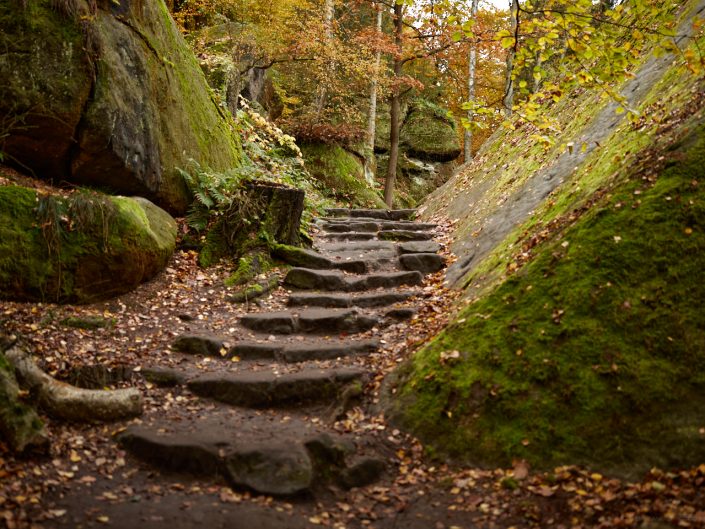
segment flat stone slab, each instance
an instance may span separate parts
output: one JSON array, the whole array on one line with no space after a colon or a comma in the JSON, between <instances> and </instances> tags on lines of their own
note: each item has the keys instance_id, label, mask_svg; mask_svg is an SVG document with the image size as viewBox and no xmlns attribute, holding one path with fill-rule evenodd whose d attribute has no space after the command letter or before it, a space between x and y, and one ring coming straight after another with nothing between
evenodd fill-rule
<instances>
[{"instance_id":1,"label":"flat stone slab","mask_svg":"<svg viewBox=\"0 0 705 529\"><path fill-rule=\"evenodd\" d=\"M284 281L286 286L304 289L347 292L368 290L378 288L393 288L408 285L420 285L423 281L423 274L414 271L379 273L357 276L346 276L340 272L320 271L301 268L293 268L288 273Z\"/></svg>"},{"instance_id":2,"label":"flat stone slab","mask_svg":"<svg viewBox=\"0 0 705 529\"><path fill-rule=\"evenodd\" d=\"M157 366L143 367L140 372L147 381L160 387L172 387L185 384L187 378L185 373L178 370L166 367Z\"/></svg>"},{"instance_id":3,"label":"flat stone slab","mask_svg":"<svg viewBox=\"0 0 705 529\"><path fill-rule=\"evenodd\" d=\"M362 314L354 309L306 309L296 312L284 311L247 314L241 317L240 322L246 328L258 332L277 334L291 334L296 332L313 333L324 333L328 334L342 332L354 333L367 331L373 327L379 322L378 318Z\"/></svg>"},{"instance_id":4,"label":"flat stone slab","mask_svg":"<svg viewBox=\"0 0 705 529\"><path fill-rule=\"evenodd\" d=\"M380 230L398 230L421 231L428 231L436 229L438 225L431 223L425 223L409 221L380 221L378 224Z\"/></svg>"},{"instance_id":5,"label":"flat stone slab","mask_svg":"<svg viewBox=\"0 0 705 529\"><path fill-rule=\"evenodd\" d=\"M345 357L372 353L378 350L380 344L379 340L358 340L342 343L331 343L307 344L303 343L285 347L281 353L280 360L290 363L313 360L325 360Z\"/></svg>"},{"instance_id":6,"label":"flat stone slab","mask_svg":"<svg viewBox=\"0 0 705 529\"><path fill-rule=\"evenodd\" d=\"M289 312L265 312L263 313L246 314L240 318L240 324L251 330L259 332L266 332L276 334L293 334L297 329L297 322L294 314Z\"/></svg>"},{"instance_id":7,"label":"flat stone slab","mask_svg":"<svg viewBox=\"0 0 705 529\"><path fill-rule=\"evenodd\" d=\"M434 237L434 233L430 232L406 230L383 230L376 235L382 240L405 241L416 241L429 240Z\"/></svg>"},{"instance_id":8,"label":"flat stone slab","mask_svg":"<svg viewBox=\"0 0 705 529\"><path fill-rule=\"evenodd\" d=\"M379 224L375 222L365 221L361 222L349 221L347 222L323 222L319 224L320 228L329 233L336 233L357 232L361 233L366 232L375 233L380 230Z\"/></svg>"},{"instance_id":9,"label":"flat stone slab","mask_svg":"<svg viewBox=\"0 0 705 529\"><path fill-rule=\"evenodd\" d=\"M115 437L118 443L134 456L161 470L213 478L223 476L233 488L250 490L258 493L279 496L298 495L331 481L347 487L367 485L378 478L384 468L382 464L369 462L375 458L365 457L354 461L349 466L346 460L354 451L354 445L341 436L318 432L302 421L295 419L281 424L256 415L234 416L218 413L204 417L197 417L176 423L163 421L147 425L131 425Z\"/></svg>"},{"instance_id":10,"label":"flat stone slab","mask_svg":"<svg viewBox=\"0 0 705 529\"><path fill-rule=\"evenodd\" d=\"M412 241L399 244L398 247L400 253L403 254L428 253L438 253L441 249L441 245L432 241Z\"/></svg>"},{"instance_id":11,"label":"flat stone slab","mask_svg":"<svg viewBox=\"0 0 705 529\"><path fill-rule=\"evenodd\" d=\"M377 234L373 232L355 232L333 233L326 232L320 235L327 240L336 241L358 241L371 240L375 238Z\"/></svg>"},{"instance_id":12,"label":"flat stone slab","mask_svg":"<svg viewBox=\"0 0 705 529\"><path fill-rule=\"evenodd\" d=\"M255 443L239 445L225 439L215 440L197 433L166 436L145 428L129 427L119 438L120 444L136 456L162 469L204 476L224 475L232 486L250 489L259 493L279 495L292 495L308 490L311 486L313 478L313 464L304 446L300 444L284 443L265 445Z\"/></svg>"},{"instance_id":13,"label":"flat stone slab","mask_svg":"<svg viewBox=\"0 0 705 529\"><path fill-rule=\"evenodd\" d=\"M283 245L275 245L272 250L273 255L291 265L305 268L327 270L338 269L353 273L365 273L368 269L367 262L358 259L340 260L333 260L313 250Z\"/></svg>"},{"instance_id":14,"label":"flat stone slab","mask_svg":"<svg viewBox=\"0 0 705 529\"><path fill-rule=\"evenodd\" d=\"M236 343L229 351L230 356L236 356L243 360L260 360L264 359L289 363L294 363L315 360L325 360L370 353L379 349L379 340L358 340L341 342L337 341L320 341L296 343L297 344L264 343L244 341Z\"/></svg>"},{"instance_id":15,"label":"flat stone slab","mask_svg":"<svg viewBox=\"0 0 705 529\"><path fill-rule=\"evenodd\" d=\"M326 242L318 243L317 245L320 250L332 253L339 252L367 252L375 250L387 250L396 252L396 243L392 241L386 241L372 240L370 241L364 241L343 243L335 242Z\"/></svg>"},{"instance_id":16,"label":"flat stone slab","mask_svg":"<svg viewBox=\"0 0 705 529\"><path fill-rule=\"evenodd\" d=\"M271 407L284 406L302 402L329 402L337 397L343 387L352 382L360 380L364 377L366 371L356 368L340 368L338 369L308 369L278 376L270 372L224 373L211 373L202 375L187 382L188 387L194 394L236 406L251 407Z\"/></svg>"},{"instance_id":17,"label":"flat stone slab","mask_svg":"<svg viewBox=\"0 0 705 529\"><path fill-rule=\"evenodd\" d=\"M184 334L175 339L171 346L175 350L183 353L207 356L220 356L224 346L223 339L214 335L208 334Z\"/></svg>"},{"instance_id":18,"label":"flat stone slab","mask_svg":"<svg viewBox=\"0 0 705 529\"><path fill-rule=\"evenodd\" d=\"M381 291L355 295L330 293L332 294L310 293L293 293L289 296L288 303L291 306L302 306L335 307L343 308L350 307L370 308L386 306L405 301L419 294L415 291Z\"/></svg>"},{"instance_id":19,"label":"flat stone slab","mask_svg":"<svg viewBox=\"0 0 705 529\"><path fill-rule=\"evenodd\" d=\"M412 219L416 213L415 209L386 210L384 209L356 209L336 208L326 209L326 215L332 217L372 218L376 219L397 220Z\"/></svg>"},{"instance_id":20,"label":"flat stone slab","mask_svg":"<svg viewBox=\"0 0 705 529\"><path fill-rule=\"evenodd\" d=\"M434 273L439 271L445 267L445 261L440 255L431 253L417 253L413 254L405 254L400 257L400 262L402 267L407 270L414 270L423 273Z\"/></svg>"}]
</instances>

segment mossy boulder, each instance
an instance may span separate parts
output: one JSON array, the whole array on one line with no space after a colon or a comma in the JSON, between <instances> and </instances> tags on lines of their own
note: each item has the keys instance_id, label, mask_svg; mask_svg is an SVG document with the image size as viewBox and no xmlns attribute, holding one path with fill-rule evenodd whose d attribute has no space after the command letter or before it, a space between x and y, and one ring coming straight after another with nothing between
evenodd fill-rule
<instances>
[{"instance_id":1,"label":"mossy boulder","mask_svg":"<svg viewBox=\"0 0 705 529\"><path fill-rule=\"evenodd\" d=\"M0 115L5 116L7 138L0 148L9 160L44 177L103 188L125 194L145 196L171 211L184 212L191 200L188 190L176 167L185 167L190 158L217 171L237 166L241 155L240 145L225 114L216 104L196 59L186 44L162 0L139 2L128 0L89 2L85 0L58 3L47 0L29 0L25 2L3 2L0 6L0 44L6 52L0 55L0 77L9 80L0 86Z\"/></svg>"},{"instance_id":2,"label":"mossy boulder","mask_svg":"<svg viewBox=\"0 0 705 529\"><path fill-rule=\"evenodd\" d=\"M705 458L704 416L705 396L705 315L705 188L700 181L705 160L705 126L692 127L687 137L663 152L664 164L646 179L637 166L599 203L538 252L536 258L458 314L454 322L396 373L397 392L387 408L391 416L425 440L431 449L475 464L510 465L513 458L524 458L537 467L548 468L558 464L586 464L609 473L634 476L652 467L671 468L700 464Z\"/></svg>"},{"instance_id":3,"label":"mossy boulder","mask_svg":"<svg viewBox=\"0 0 705 529\"><path fill-rule=\"evenodd\" d=\"M47 439L43 424L34 409L24 403L20 399L20 390L15 377L14 370L3 354L7 347L11 345L12 340L8 340L0 328L0 441L4 442L12 451L19 452L35 448L41 448L46 445Z\"/></svg>"},{"instance_id":4,"label":"mossy boulder","mask_svg":"<svg viewBox=\"0 0 705 529\"><path fill-rule=\"evenodd\" d=\"M316 144L304 144L300 146L308 171L328 192L335 199L354 207L362 207L385 208L385 204L378 191L370 187L365 177L364 159L360 156L353 153L338 145L332 144L314 143Z\"/></svg>"},{"instance_id":5,"label":"mossy boulder","mask_svg":"<svg viewBox=\"0 0 705 529\"><path fill-rule=\"evenodd\" d=\"M36 190L15 186L1 186L0 191L0 291L4 299L84 303L108 298L131 290L163 269L175 248L176 224L169 214L143 198L113 197L92 192L77 192L68 197L40 194Z\"/></svg>"},{"instance_id":6,"label":"mossy boulder","mask_svg":"<svg viewBox=\"0 0 705 529\"><path fill-rule=\"evenodd\" d=\"M403 122L400 133L400 148L408 157L430 162L447 162L455 159L461 154L457 124L448 111L430 102L423 100L416 100L410 104L408 112Z\"/></svg>"}]
</instances>

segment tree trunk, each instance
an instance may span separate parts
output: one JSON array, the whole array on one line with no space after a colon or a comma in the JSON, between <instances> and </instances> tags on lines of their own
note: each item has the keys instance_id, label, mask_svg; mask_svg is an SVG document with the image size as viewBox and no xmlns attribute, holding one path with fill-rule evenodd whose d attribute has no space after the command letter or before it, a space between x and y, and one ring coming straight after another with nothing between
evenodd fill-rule
<instances>
[{"instance_id":1,"label":"tree trunk","mask_svg":"<svg viewBox=\"0 0 705 529\"><path fill-rule=\"evenodd\" d=\"M476 59L476 42L472 41L469 53L468 80L468 100L471 104L475 102ZM472 130L469 125L465 132L464 151L464 159L466 163L473 159L472 144L473 135ZM477 16L479 0L472 0L471 15L474 21L477 22ZM467 114L468 123L471 124L474 118L474 112L471 108Z\"/></svg>"},{"instance_id":2,"label":"tree trunk","mask_svg":"<svg viewBox=\"0 0 705 529\"><path fill-rule=\"evenodd\" d=\"M324 28L326 45L328 46L333 37L333 23L335 12L335 0L325 0L324 7ZM319 88L317 96L316 107L316 111L317 115L320 115L325 105L327 97L327 88L322 84ZM333 66L327 63L327 67L331 67Z\"/></svg>"},{"instance_id":3,"label":"tree trunk","mask_svg":"<svg viewBox=\"0 0 705 529\"><path fill-rule=\"evenodd\" d=\"M397 169L399 149L400 116L401 112L401 96L399 91L399 87L395 87L392 93L391 100L390 129L390 141L389 160L385 184L384 199L387 206L391 208L393 204L394 192L394 187ZM402 53L403 41L403 4L395 3L394 8L394 21L395 27L394 32L397 49L397 54L394 59L394 76L397 80L401 77L403 65Z\"/></svg>"},{"instance_id":4,"label":"tree trunk","mask_svg":"<svg viewBox=\"0 0 705 529\"><path fill-rule=\"evenodd\" d=\"M510 11L511 33L516 39L513 47L508 50L507 59L507 66L505 92L504 104L506 116L510 116L512 112L514 97L514 87L513 70L514 60L518 43L519 13L519 0L511 0Z\"/></svg>"},{"instance_id":5,"label":"tree trunk","mask_svg":"<svg viewBox=\"0 0 705 529\"><path fill-rule=\"evenodd\" d=\"M375 54L375 66L373 78L370 87L370 96L368 122L367 133L367 146L370 152L374 153L374 147L376 128L377 102L378 80L381 62L381 50L378 49ZM377 9L376 28L378 35L382 30L382 10L381 6L374 4L376 10Z\"/></svg>"}]
</instances>

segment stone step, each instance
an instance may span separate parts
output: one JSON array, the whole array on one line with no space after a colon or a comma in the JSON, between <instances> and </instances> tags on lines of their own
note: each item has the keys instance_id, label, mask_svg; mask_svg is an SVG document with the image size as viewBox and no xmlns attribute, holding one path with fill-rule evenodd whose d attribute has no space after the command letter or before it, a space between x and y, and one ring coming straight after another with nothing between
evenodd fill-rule
<instances>
[{"instance_id":1,"label":"stone step","mask_svg":"<svg viewBox=\"0 0 705 529\"><path fill-rule=\"evenodd\" d=\"M416 231L427 231L432 230L438 226L434 224L425 223L385 221L372 222L368 221L364 222L360 222L353 220L348 220L344 221L332 222L329 221L319 222L318 225L324 231L330 233L376 233L379 231L399 230Z\"/></svg>"},{"instance_id":2,"label":"stone step","mask_svg":"<svg viewBox=\"0 0 705 529\"><path fill-rule=\"evenodd\" d=\"M334 369L305 369L299 372L280 375L268 372L222 373L208 373L187 381L187 387L196 395L216 400L228 404L245 407L284 407L299 403L329 403L335 399L349 383L361 381L365 375L365 370L349 367Z\"/></svg>"},{"instance_id":3,"label":"stone step","mask_svg":"<svg viewBox=\"0 0 705 529\"><path fill-rule=\"evenodd\" d=\"M399 260L402 267L406 270L418 271L425 274L438 272L445 267L445 261L440 255L431 253L409 253L401 256Z\"/></svg>"},{"instance_id":4,"label":"stone step","mask_svg":"<svg viewBox=\"0 0 705 529\"><path fill-rule=\"evenodd\" d=\"M358 232L369 232L374 233L378 232L380 228L378 223L369 221L365 222L345 221L347 222L323 222L318 224L319 227L325 231L331 233Z\"/></svg>"},{"instance_id":5,"label":"stone step","mask_svg":"<svg viewBox=\"0 0 705 529\"><path fill-rule=\"evenodd\" d=\"M420 293L416 291L383 291L354 295L343 293L293 293L289 296L288 303L291 306L309 306L339 308L348 308L352 307L367 308L387 306L406 301Z\"/></svg>"},{"instance_id":6,"label":"stone step","mask_svg":"<svg viewBox=\"0 0 705 529\"><path fill-rule=\"evenodd\" d=\"M355 232L335 233L331 233L325 232L319 235L325 239L331 241L339 242L344 241L363 241L375 239L378 233L372 232Z\"/></svg>"},{"instance_id":7,"label":"stone step","mask_svg":"<svg viewBox=\"0 0 705 529\"><path fill-rule=\"evenodd\" d=\"M353 444L338 436L308 431L309 427L299 421L290 421L288 425L280 425L254 416L240 418L245 427L229 418L217 416L211 417L199 417L176 424L167 422L150 425L132 425L117 436L118 442L134 456L160 469L205 477L224 477L231 487L268 495L285 496L311 492L315 487L332 481L344 487L363 486L378 480L385 468L381 460L368 457L349 465L346 460L355 450Z\"/></svg>"},{"instance_id":8,"label":"stone step","mask_svg":"<svg viewBox=\"0 0 705 529\"><path fill-rule=\"evenodd\" d=\"M334 260L315 251L307 249L284 245L275 245L272 249L272 255L277 258L280 259L293 266L302 267L312 269L321 269L326 270L337 269L353 273L362 274L366 272L370 269L366 261L360 259Z\"/></svg>"},{"instance_id":9,"label":"stone step","mask_svg":"<svg viewBox=\"0 0 705 529\"><path fill-rule=\"evenodd\" d=\"M434 232L429 232L406 230L385 230L378 232L377 237L382 240L401 241L423 241L432 239L434 236Z\"/></svg>"},{"instance_id":10,"label":"stone step","mask_svg":"<svg viewBox=\"0 0 705 529\"><path fill-rule=\"evenodd\" d=\"M313 270L302 268L293 268L288 272L283 285L297 288L313 290L340 291L346 292L368 290L379 288L394 288L406 285L420 285L423 281L423 274L414 271L379 273L357 276L346 276L342 272Z\"/></svg>"},{"instance_id":11,"label":"stone step","mask_svg":"<svg viewBox=\"0 0 705 529\"><path fill-rule=\"evenodd\" d=\"M390 241L370 240L368 241L362 241L342 243L340 242L317 242L316 246L319 250L331 253L342 252L359 252L382 251L389 251L398 254L397 243Z\"/></svg>"},{"instance_id":12,"label":"stone step","mask_svg":"<svg viewBox=\"0 0 705 529\"><path fill-rule=\"evenodd\" d=\"M293 344L283 344L275 342L262 343L245 341L236 343L229 351L230 356L236 356L243 360L274 360L289 363L293 363L317 360L326 360L370 353L379 350L379 340L356 340L354 341L331 341L305 342Z\"/></svg>"},{"instance_id":13,"label":"stone step","mask_svg":"<svg viewBox=\"0 0 705 529\"><path fill-rule=\"evenodd\" d=\"M381 209L357 209L333 208L325 210L326 215L332 217L349 217L358 218L362 217L369 218L391 220L412 220L416 213L416 209L410 209L389 210Z\"/></svg>"},{"instance_id":14,"label":"stone step","mask_svg":"<svg viewBox=\"0 0 705 529\"><path fill-rule=\"evenodd\" d=\"M255 332L278 334L309 333L322 333L327 334L344 332L349 333L355 333L367 331L379 323L379 318L359 313L356 309L305 309L296 312L288 311L267 312L246 314L240 318L241 325Z\"/></svg>"},{"instance_id":15,"label":"stone step","mask_svg":"<svg viewBox=\"0 0 705 529\"><path fill-rule=\"evenodd\" d=\"M438 253L441 249L441 245L435 242L428 240L430 241L414 241L397 244L399 253L404 254L427 253Z\"/></svg>"}]
</instances>

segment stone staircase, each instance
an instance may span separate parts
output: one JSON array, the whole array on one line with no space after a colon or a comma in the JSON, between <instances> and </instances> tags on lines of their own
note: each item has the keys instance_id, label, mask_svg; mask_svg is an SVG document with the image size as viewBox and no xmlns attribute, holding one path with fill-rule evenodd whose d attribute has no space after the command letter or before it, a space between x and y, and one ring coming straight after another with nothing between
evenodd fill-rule
<instances>
[{"instance_id":1,"label":"stone staircase","mask_svg":"<svg viewBox=\"0 0 705 529\"><path fill-rule=\"evenodd\" d=\"M185 472L193 475L223 478L233 487L270 495L288 495L314 492L317 486L332 484L347 488L372 484L384 473L385 460L354 435L341 435L332 427L336 419L343 417L351 402L362 397L367 380L374 375L361 358L379 352L381 328L414 316L414 303L426 274L440 270L444 265L437 243L431 241L435 225L412 222L414 210L359 210L333 209L316 222L315 250L292 251L283 246L273 253L294 265L282 282L289 291L286 310L249 313L240 318L232 337L208 334L180 335L171 347L184 358L179 370L156 367L143 369L145 376L155 384L184 388L191 399L199 401L175 418L157 418L129 427L119 435L119 442L133 455L165 471ZM194 359L209 360L197 368Z\"/></svg>"}]
</instances>

